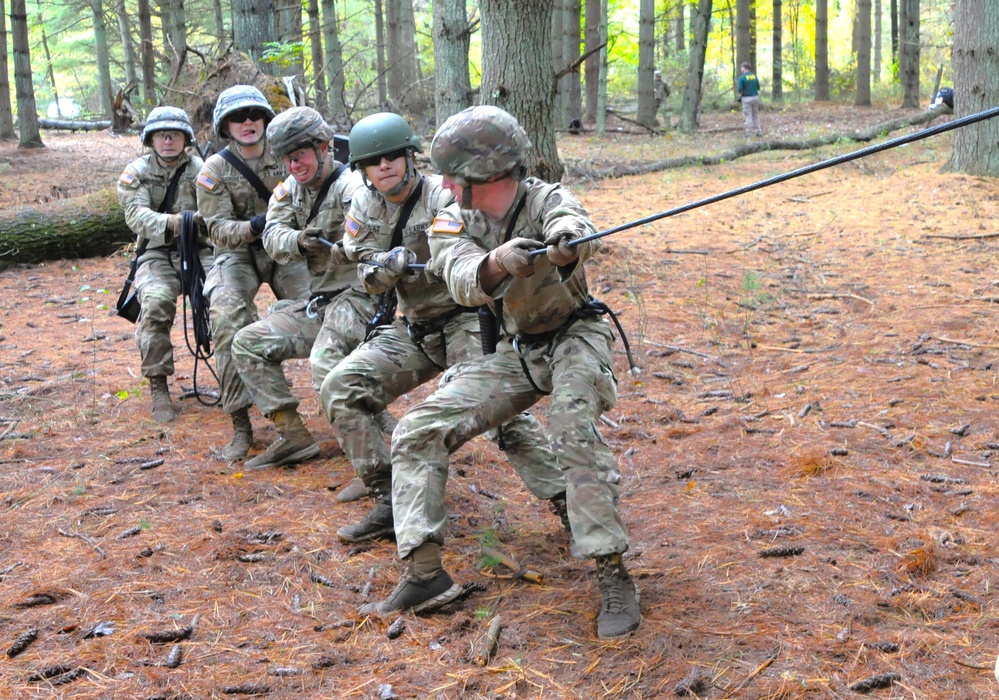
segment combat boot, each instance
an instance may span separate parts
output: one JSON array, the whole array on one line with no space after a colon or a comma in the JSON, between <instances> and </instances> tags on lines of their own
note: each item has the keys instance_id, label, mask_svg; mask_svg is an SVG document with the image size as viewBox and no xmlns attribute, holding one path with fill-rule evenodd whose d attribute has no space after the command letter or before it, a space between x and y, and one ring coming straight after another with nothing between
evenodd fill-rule
<instances>
[{"instance_id":1,"label":"combat boot","mask_svg":"<svg viewBox=\"0 0 999 700\"><path fill-rule=\"evenodd\" d=\"M336 535L342 541L352 543L362 542L382 537L394 535L394 523L392 505L378 501L370 512L358 523L345 526L337 530Z\"/></svg>"},{"instance_id":2,"label":"combat boot","mask_svg":"<svg viewBox=\"0 0 999 700\"><path fill-rule=\"evenodd\" d=\"M335 499L337 502L344 503L360 499L368 495L368 491L363 482L359 477L354 477L336 494Z\"/></svg>"},{"instance_id":3,"label":"combat boot","mask_svg":"<svg viewBox=\"0 0 999 700\"><path fill-rule=\"evenodd\" d=\"M234 412L231 416L234 434L230 442L218 452L218 458L224 461L232 461L244 459L253 443L253 434L252 425L247 409L243 408Z\"/></svg>"},{"instance_id":4,"label":"combat boot","mask_svg":"<svg viewBox=\"0 0 999 700\"><path fill-rule=\"evenodd\" d=\"M576 543L572 531L567 509L566 494L563 492L549 499L552 511L558 516L567 535L567 543L570 555L575 559L582 560L587 559Z\"/></svg>"},{"instance_id":5,"label":"combat boot","mask_svg":"<svg viewBox=\"0 0 999 700\"><path fill-rule=\"evenodd\" d=\"M623 636L637 629L641 621L638 589L628 573L619 554L596 557L597 572L602 599L602 603L598 618L598 638L607 639Z\"/></svg>"},{"instance_id":6,"label":"combat boot","mask_svg":"<svg viewBox=\"0 0 999 700\"><path fill-rule=\"evenodd\" d=\"M152 416L154 420L161 423L174 421L176 417L176 413L171 403L166 376L154 376L148 378L152 397Z\"/></svg>"},{"instance_id":7,"label":"combat boot","mask_svg":"<svg viewBox=\"0 0 999 700\"><path fill-rule=\"evenodd\" d=\"M366 604L360 608L360 613L366 615L372 614L385 615L396 611L409 610L415 613L428 612L439 608L456 599L462 593L462 586L455 583L451 577L443 568L441 563L440 544L425 542L415 549L407 559L407 571L394 591L384 602Z\"/></svg>"},{"instance_id":8,"label":"combat boot","mask_svg":"<svg viewBox=\"0 0 999 700\"><path fill-rule=\"evenodd\" d=\"M293 408L276 412L269 417L274 423L280 436L261 454L245 463L245 469L257 470L270 467L294 465L315 457L320 453L320 448L302 421L300 416Z\"/></svg>"}]
</instances>

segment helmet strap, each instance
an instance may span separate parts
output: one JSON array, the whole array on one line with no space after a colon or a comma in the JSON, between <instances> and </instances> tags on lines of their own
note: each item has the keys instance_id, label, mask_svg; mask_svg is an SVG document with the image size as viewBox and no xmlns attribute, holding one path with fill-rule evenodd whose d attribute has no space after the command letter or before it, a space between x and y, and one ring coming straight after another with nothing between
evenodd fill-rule
<instances>
[{"instance_id":1,"label":"helmet strap","mask_svg":"<svg viewBox=\"0 0 999 700\"><path fill-rule=\"evenodd\" d=\"M462 187L462 195L460 205L462 209L471 209L472 191L472 185L473 184L469 183Z\"/></svg>"},{"instance_id":2,"label":"helmet strap","mask_svg":"<svg viewBox=\"0 0 999 700\"><path fill-rule=\"evenodd\" d=\"M313 177L305 186L311 188L315 187L322 183L327 173L329 162L329 149L324 157L320 152L319 143L313 140L311 146L317 162L317 170Z\"/></svg>"}]
</instances>

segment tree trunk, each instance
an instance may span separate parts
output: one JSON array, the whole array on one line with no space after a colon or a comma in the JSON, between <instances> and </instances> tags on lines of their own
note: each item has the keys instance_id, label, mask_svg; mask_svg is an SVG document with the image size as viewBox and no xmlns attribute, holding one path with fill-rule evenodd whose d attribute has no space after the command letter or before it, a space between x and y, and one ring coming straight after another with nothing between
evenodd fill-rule
<instances>
[{"instance_id":1,"label":"tree trunk","mask_svg":"<svg viewBox=\"0 0 999 700\"><path fill-rule=\"evenodd\" d=\"M571 0L554 0L552 16L552 63L554 73L558 76L568 63L563 57L564 33L563 27L564 9L564 4ZM563 128L568 122L567 110L565 102L564 83L566 75L556 80L554 88L553 116L557 128Z\"/></svg>"},{"instance_id":2,"label":"tree trunk","mask_svg":"<svg viewBox=\"0 0 999 700\"><path fill-rule=\"evenodd\" d=\"M233 40L235 49L249 55L255 62L261 71L270 75L276 75L277 65L262 60L265 49L264 43L276 41L276 30L273 0L232 0L232 12Z\"/></svg>"},{"instance_id":3,"label":"tree trunk","mask_svg":"<svg viewBox=\"0 0 999 700\"><path fill-rule=\"evenodd\" d=\"M687 34L685 11L686 4L684 0L678 0L678 14L676 20L676 48L677 52L682 52L686 50L686 32Z\"/></svg>"},{"instance_id":4,"label":"tree trunk","mask_svg":"<svg viewBox=\"0 0 999 700\"><path fill-rule=\"evenodd\" d=\"M10 92L6 19L7 15L4 0L0 0L0 138L5 139L14 138L16 134L13 121L13 109L10 97Z\"/></svg>"},{"instance_id":5,"label":"tree trunk","mask_svg":"<svg viewBox=\"0 0 999 700\"><path fill-rule=\"evenodd\" d=\"M828 0L816 0L815 59L815 100L820 101L826 101L830 100L829 83L828 42Z\"/></svg>"},{"instance_id":6,"label":"tree trunk","mask_svg":"<svg viewBox=\"0 0 999 700\"><path fill-rule=\"evenodd\" d=\"M45 147L40 137L32 78L30 59L29 36L25 4L25 0L11 0L11 21L19 136L19 148L32 148Z\"/></svg>"},{"instance_id":7,"label":"tree trunk","mask_svg":"<svg viewBox=\"0 0 999 700\"><path fill-rule=\"evenodd\" d=\"M551 56L551 0L537 0L529 3L518 0L480 0L482 28L482 54L493 59L484 62L481 85L481 103L500 106L516 117L534 145L527 155L528 172L550 182L560 180L564 169L558 155L552 111L554 78Z\"/></svg>"},{"instance_id":8,"label":"tree trunk","mask_svg":"<svg viewBox=\"0 0 999 700\"><path fill-rule=\"evenodd\" d=\"M899 46L898 23L899 13L898 0L890 0L890 33L892 65L897 68L899 60Z\"/></svg>"},{"instance_id":9,"label":"tree trunk","mask_svg":"<svg viewBox=\"0 0 999 700\"><path fill-rule=\"evenodd\" d=\"M436 124L441 125L447 118L471 105L471 88L468 61L471 29L467 17L466 0L439 0L433 3L434 22L433 35L435 66L435 114Z\"/></svg>"},{"instance_id":10,"label":"tree trunk","mask_svg":"<svg viewBox=\"0 0 999 700\"><path fill-rule=\"evenodd\" d=\"M326 71L329 86L328 93L331 113L331 117L336 124L344 125L348 124L342 50L339 35L339 28L336 11L335 0L322 0L322 8L323 30L327 60Z\"/></svg>"},{"instance_id":11,"label":"tree trunk","mask_svg":"<svg viewBox=\"0 0 999 700\"><path fill-rule=\"evenodd\" d=\"M187 38L186 15L184 0L169 0L169 4L171 16L170 34L170 38L172 46L172 51L177 60L183 55L187 47Z\"/></svg>"},{"instance_id":12,"label":"tree trunk","mask_svg":"<svg viewBox=\"0 0 999 700\"><path fill-rule=\"evenodd\" d=\"M40 207L22 206L0 211L0 265L15 263L35 263L56 259L89 257L107 255L135 240L125 221L124 214L118 203L116 191L111 188L80 197L56 201Z\"/></svg>"},{"instance_id":13,"label":"tree trunk","mask_svg":"<svg viewBox=\"0 0 999 700\"><path fill-rule=\"evenodd\" d=\"M596 120L599 89L599 81L600 61L599 52L595 51L600 44L600 14L601 0L585 0L584 52L589 56L584 62L585 106L584 120L591 123Z\"/></svg>"},{"instance_id":14,"label":"tree trunk","mask_svg":"<svg viewBox=\"0 0 999 700\"><path fill-rule=\"evenodd\" d=\"M327 85L325 71L325 63L322 45L318 0L307 0L307 10L309 18L309 38L311 50L311 56L314 80L315 100L317 110L324 114L329 114L329 103L327 93Z\"/></svg>"},{"instance_id":15,"label":"tree trunk","mask_svg":"<svg viewBox=\"0 0 999 700\"><path fill-rule=\"evenodd\" d=\"M564 60L563 68L567 65L574 63L580 58L581 10L581 0L565 0L563 14L563 33L558 37L553 37L553 44L561 41ZM565 102L565 121L561 122L560 126L566 125L574 119L579 119L583 113L580 78L578 67L562 79L561 84Z\"/></svg>"},{"instance_id":16,"label":"tree trunk","mask_svg":"<svg viewBox=\"0 0 999 700\"><path fill-rule=\"evenodd\" d=\"M212 0L213 12L214 17L215 35L218 46L218 50L221 51L226 42L226 35L224 19L221 0Z\"/></svg>"},{"instance_id":17,"label":"tree trunk","mask_svg":"<svg viewBox=\"0 0 999 700\"><path fill-rule=\"evenodd\" d=\"M608 0L600 0L599 30L598 45L601 47L599 51L597 96L597 109L596 126L598 134L603 135L605 130L607 91L608 57Z\"/></svg>"},{"instance_id":18,"label":"tree trunk","mask_svg":"<svg viewBox=\"0 0 999 700\"><path fill-rule=\"evenodd\" d=\"M143 90L142 96L146 113L157 104L155 81L155 60L153 48L151 14L149 0L138 0L138 13L140 32L140 50Z\"/></svg>"},{"instance_id":19,"label":"tree trunk","mask_svg":"<svg viewBox=\"0 0 999 700\"><path fill-rule=\"evenodd\" d=\"M93 14L95 46L95 52L98 80L98 89L100 93L102 115L110 120L112 112L112 103L110 69L109 54L103 4L101 0L91 0L91 9Z\"/></svg>"},{"instance_id":20,"label":"tree trunk","mask_svg":"<svg viewBox=\"0 0 999 700\"><path fill-rule=\"evenodd\" d=\"M652 131L658 126L654 90L655 52L655 0L641 0L640 7L639 40L638 93L638 109L636 117L636 121Z\"/></svg>"},{"instance_id":21,"label":"tree trunk","mask_svg":"<svg viewBox=\"0 0 999 700\"><path fill-rule=\"evenodd\" d=\"M680 130L687 132L693 132L698 124L698 114L701 97L706 48L709 32L712 7L712 0L698 0L698 5L692 18L693 28L687 75L687 83L684 93L679 120Z\"/></svg>"},{"instance_id":22,"label":"tree trunk","mask_svg":"<svg viewBox=\"0 0 999 700\"><path fill-rule=\"evenodd\" d=\"M127 9L125 0L117 0L115 7L116 14L122 46L126 87L136 84L137 80L137 75L136 68L137 64L134 45L132 38Z\"/></svg>"},{"instance_id":23,"label":"tree trunk","mask_svg":"<svg viewBox=\"0 0 999 700\"><path fill-rule=\"evenodd\" d=\"M421 109L416 68L415 43L415 25L413 21L412 0L385 0L385 39L387 59L387 78L388 96L394 106L395 111L412 111L419 112Z\"/></svg>"},{"instance_id":24,"label":"tree trunk","mask_svg":"<svg viewBox=\"0 0 999 700\"><path fill-rule=\"evenodd\" d=\"M376 42L376 60L378 99L379 104L382 109L387 108L388 98L388 87L386 77L385 44L385 33L383 4L382 0L375 0L374 4L375 20Z\"/></svg>"},{"instance_id":25,"label":"tree trunk","mask_svg":"<svg viewBox=\"0 0 999 700\"><path fill-rule=\"evenodd\" d=\"M777 103L783 103L783 81L782 38L782 0L773 0L773 19L772 42L773 57L772 76L772 102Z\"/></svg>"},{"instance_id":26,"label":"tree trunk","mask_svg":"<svg viewBox=\"0 0 999 700\"><path fill-rule=\"evenodd\" d=\"M871 106L871 87L870 74L871 52L871 0L859 0L856 21L857 30L856 34L858 39L857 46L856 91L855 106Z\"/></svg>"},{"instance_id":27,"label":"tree trunk","mask_svg":"<svg viewBox=\"0 0 999 700\"><path fill-rule=\"evenodd\" d=\"M873 7L874 16L873 21L872 75L872 83L875 84L880 80L881 68L882 38L882 4L881 0L874 0Z\"/></svg>"},{"instance_id":28,"label":"tree trunk","mask_svg":"<svg viewBox=\"0 0 999 700\"><path fill-rule=\"evenodd\" d=\"M999 106L999 5L993 2L982 3L976 0L957 0L955 7L955 30L953 44L953 74L961 78L955 81L954 107L956 116L960 117ZM956 130L952 155L946 166L947 170L993 177L999 176L999 119L994 118Z\"/></svg>"},{"instance_id":29,"label":"tree trunk","mask_svg":"<svg viewBox=\"0 0 999 700\"><path fill-rule=\"evenodd\" d=\"M920 29L919 6L919 0L901 0L901 5L904 10L904 19L902 29L901 50L905 57L904 62L900 60L900 65L903 88L902 108L918 108L920 103L919 96Z\"/></svg>"},{"instance_id":30,"label":"tree trunk","mask_svg":"<svg viewBox=\"0 0 999 700\"><path fill-rule=\"evenodd\" d=\"M736 0L735 36L736 40L736 50L734 70L734 75L738 76L741 63L750 62L750 0Z\"/></svg>"},{"instance_id":31,"label":"tree trunk","mask_svg":"<svg viewBox=\"0 0 999 700\"><path fill-rule=\"evenodd\" d=\"M37 24L40 30L40 36L45 59L46 73L52 90L54 103L56 107L57 116L62 117L58 88L56 82L51 54L49 49L45 27L45 22L42 14L39 10L37 17Z\"/></svg>"},{"instance_id":32,"label":"tree trunk","mask_svg":"<svg viewBox=\"0 0 999 700\"><path fill-rule=\"evenodd\" d=\"M270 0L274 13L274 41L287 45L302 42L303 38L302 5L301 0ZM297 75L299 79L303 77L303 64L297 52L289 52L280 62L272 64L272 74L277 76Z\"/></svg>"}]
</instances>

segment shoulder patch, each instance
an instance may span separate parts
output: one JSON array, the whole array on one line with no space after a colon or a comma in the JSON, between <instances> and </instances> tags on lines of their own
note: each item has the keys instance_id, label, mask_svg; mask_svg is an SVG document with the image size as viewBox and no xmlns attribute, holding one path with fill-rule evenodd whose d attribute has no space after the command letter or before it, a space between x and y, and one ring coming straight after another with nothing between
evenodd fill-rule
<instances>
[{"instance_id":1,"label":"shoulder patch","mask_svg":"<svg viewBox=\"0 0 999 700\"><path fill-rule=\"evenodd\" d=\"M218 184L218 180L203 172L200 172L196 181L198 185L209 191L214 191Z\"/></svg>"},{"instance_id":2,"label":"shoulder patch","mask_svg":"<svg viewBox=\"0 0 999 700\"><path fill-rule=\"evenodd\" d=\"M561 203L563 197L557 192L553 192L543 201L542 212L543 215L547 215Z\"/></svg>"},{"instance_id":3,"label":"shoulder patch","mask_svg":"<svg viewBox=\"0 0 999 700\"><path fill-rule=\"evenodd\" d=\"M348 214L345 218L345 231L353 237L356 237L360 231L361 227L361 223Z\"/></svg>"},{"instance_id":4,"label":"shoulder patch","mask_svg":"<svg viewBox=\"0 0 999 700\"><path fill-rule=\"evenodd\" d=\"M283 183L279 183L273 190L273 195L277 201L282 201L287 198L289 194L288 190L284 187Z\"/></svg>"},{"instance_id":5,"label":"shoulder patch","mask_svg":"<svg viewBox=\"0 0 999 700\"><path fill-rule=\"evenodd\" d=\"M464 227L463 222L437 216L434 220L430 230L434 233L456 235L461 233Z\"/></svg>"},{"instance_id":6,"label":"shoulder patch","mask_svg":"<svg viewBox=\"0 0 999 700\"><path fill-rule=\"evenodd\" d=\"M119 183L126 186L131 186L136 183L138 178L132 173L125 171L121 173L119 179Z\"/></svg>"}]
</instances>

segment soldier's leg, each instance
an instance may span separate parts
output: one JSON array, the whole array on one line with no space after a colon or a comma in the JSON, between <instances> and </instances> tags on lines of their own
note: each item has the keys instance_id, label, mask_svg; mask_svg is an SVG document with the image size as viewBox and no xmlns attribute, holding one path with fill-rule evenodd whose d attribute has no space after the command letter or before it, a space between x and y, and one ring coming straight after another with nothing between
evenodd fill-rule
<instances>
[{"instance_id":1,"label":"soldier's leg","mask_svg":"<svg viewBox=\"0 0 999 700\"><path fill-rule=\"evenodd\" d=\"M135 335L141 358L141 372L149 381L152 403L152 417L158 422L168 422L175 419L176 413L170 401L167 379L174 371L173 347L170 335L176 312L176 299L181 290L178 273L172 267L166 254L151 253L137 270L135 284L141 308L135 331Z\"/></svg>"},{"instance_id":2,"label":"soldier's leg","mask_svg":"<svg viewBox=\"0 0 999 700\"><path fill-rule=\"evenodd\" d=\"M308 270L305 260L299 260L291 263L279 265L273 263L264 251L257 251L258 261L264 265L274 265L267 279L276 298L280 300L290 299L301 300L307 300L310 296L311 275Z\"/></svg>"},{"instance_id":3,"label":"soldier's leg","mask_svg":"<svg viewBox=\"0 0 999 700\"><path fill-rule=\"evenodd\" d=\"M367 325L376 312L377 298L359 291L348 290L338 295L323 309L321 325L309 356L313 386L318 392L329 372L364 341L367 330Z\"/></svg>"}]
</instances>

